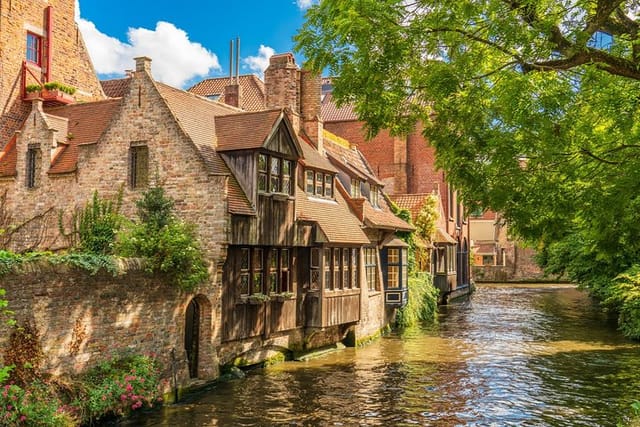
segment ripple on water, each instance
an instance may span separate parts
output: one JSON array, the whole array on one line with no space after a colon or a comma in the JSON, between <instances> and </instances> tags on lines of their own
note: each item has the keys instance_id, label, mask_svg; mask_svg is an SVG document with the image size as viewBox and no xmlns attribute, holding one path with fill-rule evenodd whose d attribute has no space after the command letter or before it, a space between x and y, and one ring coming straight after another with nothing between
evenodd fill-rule
<instances>
[{"instance_id":1,"label":"ripple on water","mask_svg":"<svg viewBox=\"0 0 640 427\"><path fill-rule=\"evenodd\" d=\"M386 337L366 347L347 350L306 362L290 362L250 373L245 380L215 385L186 404L176 405L131 421L133 425L205 426L354 426L358 425L375 426L613 426L629 414L630 406L640 389L640 354L638 345L627 341L603 321L601 314L584 294L572 287L539 287L480 286L470 301L443 307L438 325Z\"/></svg>"}]
</instances>

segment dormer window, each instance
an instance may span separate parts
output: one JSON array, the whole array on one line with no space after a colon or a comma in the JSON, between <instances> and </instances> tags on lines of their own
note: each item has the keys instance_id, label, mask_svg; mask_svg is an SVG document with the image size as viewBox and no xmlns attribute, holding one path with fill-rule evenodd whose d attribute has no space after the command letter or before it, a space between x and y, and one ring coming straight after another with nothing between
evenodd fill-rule
<instances>
[{"instance_id":1,"label":"dormer window","mask_svg":"<svg viewBox=\"0 0 640 427\"><path fill-rule=\"evenodd\" d=\"M258 154L258 173L257 177L258 193L282 193L290 195L292 190L291 180L293 169L292 161L275 156L264 154Z\"/></svg>"},{"instance_id":2,"label":"dormer window","mask_svg":"<svg viewBox=\"0 0 640 427\"><path fill-rule=\"evenodd\" d=\"M351 186L350 193L352 198L360 198L361 196L361 181L355 178L351 178Z\"/></svg>"},{"instance_id":3,"label":"dormer window","mask_svg":"<svg viewBox=\"0 0 640 427\"><path fill-rule=\"evenodd\" d=\"M34 33L28 32L27 31L26 49L26 60L41 67L42 61L42 37Z\"/></svg>"},{"instance_id":4,"label":"dormer window","mask_svg":"<svg viewBox=\"0 0 640 427\"><path fill-rule=\"evenodd\" d=\"M334 195L334 190L333 183L334 177L332 173L326 173L307 169L305 172L305 192L310 195L316 197L332 199Z\"/></svg>"}]
</instances>

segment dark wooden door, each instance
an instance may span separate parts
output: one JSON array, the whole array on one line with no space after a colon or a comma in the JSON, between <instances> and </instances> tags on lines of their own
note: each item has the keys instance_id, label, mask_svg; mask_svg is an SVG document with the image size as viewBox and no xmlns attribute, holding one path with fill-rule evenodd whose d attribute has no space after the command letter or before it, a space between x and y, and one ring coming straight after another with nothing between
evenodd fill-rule
<instances>
[{"instance_id":1,"label":"dark wooden door","mask_svg":"<svg viewBox=\"0 0 640 427\"><path fill-rule=\"evenodd\" d=\"M200 309L198 303L193 299L189 304L186 311L185 328L185 348L187 356L190 378L197 378L198 368L199 333L200 313Z\"/></svg>"}]
</instances>

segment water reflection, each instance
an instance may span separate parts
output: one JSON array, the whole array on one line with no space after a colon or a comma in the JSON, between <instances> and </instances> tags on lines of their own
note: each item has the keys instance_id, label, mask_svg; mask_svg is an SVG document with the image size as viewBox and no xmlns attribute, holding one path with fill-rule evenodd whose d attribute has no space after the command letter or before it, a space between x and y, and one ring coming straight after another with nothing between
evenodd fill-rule
<instances>
[{"instance_id":1,"label":"water reflection","mask_svg":"<svg viewBox=\"0 0 640 427\"><path fill-rule=\"evenodd\" d=\"M250 373L246 379L215 385L184 403L146 414L130 421L126 425L167 426L344 426L405 426L418 425L441 426L541 426L614 426L626 417L640 389L640 346L624 339L584 294L571 287L529 287L481 286L471 300L443 308L439 325L386 337L364 348L346 350L307 362L290 362Z\"/></svg>"}]
</instances>

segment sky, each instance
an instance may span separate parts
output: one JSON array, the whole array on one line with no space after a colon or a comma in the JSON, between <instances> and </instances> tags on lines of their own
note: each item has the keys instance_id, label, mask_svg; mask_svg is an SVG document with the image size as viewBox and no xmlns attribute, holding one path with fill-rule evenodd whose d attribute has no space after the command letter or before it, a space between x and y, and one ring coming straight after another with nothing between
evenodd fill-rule
<instances>
[{"instance_id":1,"label":"sky","mask_svg":"<svg viewBox=\"0 0 640 427\"><path fill-rule=\"evenodd\" d=\"M240 74L254 73L260 76L268 64L268 59L273 53L293 52L293 37L303 22L305 12L316 0L156 0L152 2L148 0L76 0L76 18L96 71L101 79L122 77L126 70L135 69L134 57L147 56L152 59L152 73L155 79L175 87L187 88L207 77L229 76L229 41L240 37ZM301 64L301 57L296 54L296 63Z\"/></svg>"}]
</instances>

